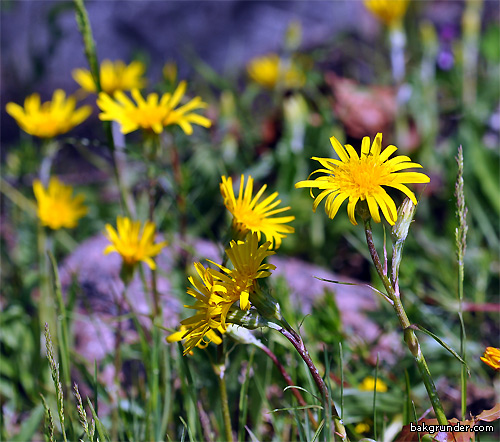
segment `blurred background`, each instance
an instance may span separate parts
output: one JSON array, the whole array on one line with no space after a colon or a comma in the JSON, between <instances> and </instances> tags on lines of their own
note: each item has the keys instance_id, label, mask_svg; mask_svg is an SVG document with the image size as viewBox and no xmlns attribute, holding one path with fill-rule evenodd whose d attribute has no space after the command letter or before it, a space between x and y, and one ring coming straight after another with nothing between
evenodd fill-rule
<instances>
[{"instance_id":1,"label":"blurred background","mask_svg":"<svg viewBox=\"0 0 500 442\"><path fill-rule=\"evenodd\" d=\"M379 375L391 386L381 396L381 418L390 423L401 410L405 368L410 375L419 415L426 409L426 397L413 362L401 344L399 328L390 310L368 290L311 281L313 275L359 283L373 282L362 228L351 226L343 205L334 221L328 220L321 204L316 214L311 212L312 200L307 192L293 187L316 168L311 156L331 157L331 135L359 149L362 137L383 132L383 145L396 144L401 155L410 155L432 179L426 188L415 186L419 207L405 249L401 283L410 320L432 330L456 350L460 347L457 293L455 188L458 146L463 145L465 164L464 177L469 230L465 267L465 320L470 371L469 411L475 415L499 402L499 379L479 358L487 346L500 347L499 297L500 293L500 3L496 1L411 1L399 24L369 10L362 1L90 1L86 2L99 60L138 60L146 64L147 91L165 92L172 85L164 64L176 65L176 80L188 79L190 96L199 95L209 104L206 114L214 123L208 131L198 128L189 140L176 132L173 136L180 152L188 217L188 232L194 257L218 256L213 242L223 237L228 224L218 189L221 175L251 174L259 185L266 183L293 210L295 233L284 240L275 261L280 275L274 287L288 315L298 324L305 316L303 333L318 361L328 354L338 361L339 343L343 345L349 391L346 415L350 426L365 422L364 434L358 426L355 434L369 435L373 424L370 399L358 387L380 359ZM27 95L37 91L45 102L57 87L77 96L95 109L91 117L60 140L61 147L54 161L53 172L84 193L91 210L77 229L56 235L55 252L61 271L65 293L74 304L76 324L86 315L95 315L95 321L112 316L113 306L109 286L119 278L120 259L105 261L103 227L120 213L117 193L109 166L110 160L94 97L80 95L70 72L76 68L88 68L71 1L3 1L0 6L2 179L28 200L34 200L31 185L37 175L39 146L5 111L6 102L22 103ZM18 202L2 193L0 230L2 271L0 301L2 312L0 397L5 436L17 435L39 402L39 390L47 387L47 362L40 357L39 324L35 323L38 282L35 221ZM186 275L179 256L177 208L170 198L172 181L166 176L158 181L164 200L156 206L156 224L173 246L158 259L168 327L176 327L186 295ZM460 364L432 339L424 340L428 361L450 417L460 414ZM299 67L299 82L268 86L249 75L250 60L273 53ZM75 339L75 351L89 360L78 360L75 375L83 384L92 378L92 359L100 359L104 386L112 346L97 350L98 333L90 332ZM261 410L281 406L282 392L271 390L267 396L249 400L256 405L248 420L262 440L279 440L283 424L278 416L262 418ZM138 133L127 136L127 181L142 208L140 196L147 185ZM141 364L133 338L125 367L129 383ZM229 393L235 401L239 391L237 362L229 371L236 385ZM211 364L201 351L195 355L198 373ZM239 348L234 361L246 363L248 350ZM207 401L214 384L198 385ZM33 380L32 368L43 365L44 374ZM385 231L377 225L376 240L382 245ZM104 334L112 336L113 324L105 322ZM284 348L276 346L278 356L288 357ZM167 159L157 169L170 167ZM257 356L255 364L267 363Z\"/></svg>"}]
</instances>

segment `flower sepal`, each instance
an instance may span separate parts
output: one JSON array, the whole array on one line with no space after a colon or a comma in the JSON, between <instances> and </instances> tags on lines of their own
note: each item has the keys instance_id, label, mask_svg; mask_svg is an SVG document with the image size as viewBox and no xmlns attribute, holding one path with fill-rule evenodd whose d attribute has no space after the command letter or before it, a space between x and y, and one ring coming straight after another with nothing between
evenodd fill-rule
<instances>
[{"instance_id":1,"label":"flower sepal","mask_svg":"<svg viewBox=\"0 0 500 442\"><path fill-rule=\"evenodd\" d=\"M367 200L363 200L357 205L356 206L356 213L361 217L363 221L368 221L371 217L371 216L368 205L366 201Z\"/></svg>"},{"instance_id":2,"label":"flower sepal","mask_svg":"<svg viewBox=\"0 0 500 442\"><path fill-rule=\"evenodd\" d=\"M254 290L250 296L250 300L251 304L255 307L260 315L271 322L276 321L279 325L284 327L288 329L289 325L288 324L282 315L280 305L276 299L266 291L265 291L256 283Z\"/></svg>"},{"instance_id":3,"label":"flower sepal","mask_svg":"<svg viewBox=\"0 0 500 442\"><path fill-rule=\"evenodd\" d=\"M256 308L251 308L245 312L239 308L232 306L227 315L226 319L226 323L234 324L234 325L242 327L248 330L254 330L258 328L271 328L276 329L280 327L279 325L272 322L263 317ZM237 334L239 333L234 331L240 327L231 327L229 326L226 332L231 329L234 332L229 335Z\"/></svg>"},{"instance_id":4,"label":"flower sepal","mask_svg":"<svg viewBox=\"0 0 500 442\"><path fill-rule=\"evenodd\" d=\"M123 260L120 272L120 277L126 287L129 285L133 278L135 269L136 267L136 263L132 264L128 263L124 261Z\"/></svg>"}]
</instances>

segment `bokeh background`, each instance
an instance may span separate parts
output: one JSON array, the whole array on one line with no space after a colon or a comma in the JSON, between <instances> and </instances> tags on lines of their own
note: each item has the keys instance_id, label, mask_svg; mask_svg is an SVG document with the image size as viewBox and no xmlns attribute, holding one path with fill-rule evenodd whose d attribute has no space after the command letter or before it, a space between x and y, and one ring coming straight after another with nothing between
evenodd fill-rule
<instances>
[{"instance_id":1,"label":"bokeh background","mask_svg":"<svg viewBox=\"0 0 500 442\"><path fill-rule=\"evenodd\" d=\"M432 330L454 348L460 347L457 295L455 189L457 148L463 145L465 161L465 187L469 226L465 284L465 318L471 379L469 385L469 411L475 415L499 402L499 376L478 360L487 346L499 347L500 201L500 54L499 1L412 1L404 19L405 52L403 81L395 81L391 68L391 46L388 28L359 1L86 1L99 59L141 60L147 67L148 91L162 89L164 63L176 62L179 79L189 80L191 95L200 95L209 105L206 113L214 123L209 132L197 128L192 139L175 135L179 147L188 206L189 251L195 257L216 259L219 252L215 244L228 226L218 188L221 175L251 174L259 184L267 183L294 212L296 233L285 239L274 262L278 268L274 291L295 325L302 322L304 335L318 361L325 361L325 354L338 361L339 343L343 344L346 375L346 413L351 430L360 436L363 422L368 436L373 424L370 398L358 387L380 361L379 375L390 387L380 397L380 416L389 426L401 411L405 369L409 373L419 416L426 410L426 397L417 372L402 344L397 323L390 310L363 286L335 286L315 280L312 276L358 283L371 283L373 277L361 228L350 225L343 206L334 221L328 220L321 206L314 215L308 192L294 189L294 183L307 177L314 167L311 156L331 157L329 139L332 135L358 148L362 137L384 132L384 145L392 144L423 165L432 182L416 192L421 201L405 250L401 281L410 320ZM80 98L95 107L91 118L61 139L62 147L54 161L53 172L85 193L91 211L77 229L55 236L55 249L65 293L74 309L73 323L75 363L74 376L89 395L94 360L99 360L99 378L104 391L115 375L110 362L113 347L115 303L112 293L119 281L120 257L101 255L106 243L101 230L119 214L118 194L107 165L110 160L93 95ZM22 103L26 96L36 91L47 101L56 88L78 93L70 71L87 65L71 1L1 1L0 25L2 178L29 200L34 200L31 185L37 174L37 142L22 131L5 111L6 102ZM42 413L38 392L50 395L48 369L40 344L40 324L36 323L38 291L36 220L3 193L1 207L2 311L0 400L2 408L2 437L30 434L25 423L31 418L32 437L40 441ZM172 246L158 258L166 327L176 327L186 301L185 277L174 204L168 197L172 187L168 177L159 183L166 200L157 206L157 226ZM293 90L269 91L249 79L245 66L252 58L271 53L297 57L307 77L304 86ZM279 440L286 432L287 418L266 412L292 400L284 392L275 372L266 381L266 392L252 395L248 422L261 440ZM423 339L428 362L450 417L460 415L460 364L434 341ZM136 196L147 186L138 135L127 137L127 181ZM122 387L135 386L135 376L143 376L134 327L130 325ZM214 396L214 380L202 377L210 362L201 352L195 356L198 394L208 404ZM248 360L247 349L239 346L229 372L231 401L238 402L239 380ZM140 311L148 312L139 282L131 292ZM278 343L275 352L295 367L301 364ZM298 23L301 30L298 44L291 46L286 34ZM112 408L114 400L102 393L103 417ZM268 367L266 357L255 355L254 367ZM181 433L177 421L168 424L173 439ZM131 407L127 412L128 423L141 414ZM299 367L293 370L300 381L308 378ZM466 28L471 16L479 21L479 27ZM380 225L375 237L381 245L384 233ZM172 397L182 395L176 386Z\"/></svg>"}]
</instances>

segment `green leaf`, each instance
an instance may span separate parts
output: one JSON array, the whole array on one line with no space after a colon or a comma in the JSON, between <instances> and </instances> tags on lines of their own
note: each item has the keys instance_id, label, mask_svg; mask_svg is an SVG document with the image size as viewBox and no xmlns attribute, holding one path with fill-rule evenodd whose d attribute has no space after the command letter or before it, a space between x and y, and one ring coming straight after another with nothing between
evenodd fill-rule
<instances>
[{"instance_id":1,"label":"green leaf","mask_svg":"<svg viewBox=\"0 0 500 442\"><path fill-rule=\"evenodd\" d=\"M95 421L97 433L99 434L99 438L101 442L107 441L111 441L102 423L98 417L96 411L95 411L91 401L87 397L87 401L93 417L94 421Z\"/></svg>"},{"instance_id":2,"label":"green leaf","mask_svg":"<svg viewBox=\"0 0 500 442\"><path fill-rule=\"evenodd\" d=\"M450 353L458 360L467 367L467 371L469 376L470 376L470 371L468 366L464 360L449 346L436 335L431 332L420 325L414 324L410 326L411 329L423 332L424 333L431 337Z\"/></svg>"}]
</instances>

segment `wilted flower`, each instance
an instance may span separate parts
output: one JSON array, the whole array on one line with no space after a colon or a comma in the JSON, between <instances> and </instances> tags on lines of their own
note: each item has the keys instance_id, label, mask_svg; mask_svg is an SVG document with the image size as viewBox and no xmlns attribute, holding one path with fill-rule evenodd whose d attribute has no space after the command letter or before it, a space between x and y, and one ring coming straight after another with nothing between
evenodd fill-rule
<instances>
[{"instance_id":1,"label":"wilted flower","mask_svg":"<svg viewBox=\"0 0 500 442\"><path fill-rule=\"evenodd\" d=\"M29 134L41 138L50 138L64 134L87 119L91 112L91 106L83 106L76 110L76 99L70 95L67 99L64 90L58 89L54 93L51 101L41 103L40 95L35 93L25 98L24 108L13 102L9 102L6 106L7 113L13 117L21 128L23 130Z\"/></svg>"},{"instance_id":2,"label":"wilted flower","mask_svg":"<svg viewBox=\"0 0 500 442\"><path fill-rule=\"evenodd\" d=\"M281 200L276 200L279 192L275 192L263 200L259 201L267 187L267 185L262 186L255 196L253 196L253 178L249 176L245 187L245 176L242 174L241 178L238 198L236 198L234 193L232 179L222 176L222 182L220 186L221 193L223 197L225 206L233 216L233 228L244 235L248 232L256 232L260 241L261 234L265 235L267 241L270 241L272 247L278 248L281 244L282 238L286 237L286 234L294 232L294 228L285 224L294 220L295 216L275 217L272 216L286 211L291 207L276 208L281 202Z\"/></svg>"},{"instance_id":3,"label":"wilted flower","mask_svg":"<svg viewBox=\"0 0 500 442\"><path fill-rule=\"evenodd\" d=\"M161 249L168 243L162 242L154 244L154 238L156 226L154 222L146 221L142 230L140 221L133 221L126 217L117 216L117 229L116 231L109 223L105 225L107 239L112 243L104 249L104 254L115 252L120 254L125 265L132 268L139 262L143 261L153 270L157 267L152 258L160 253Z\"/></svg>"},{"instance_id":4,"label":"wilted flower","mask_svg":"<svg viewBox=\"0 0 500 442\"><path fill-rule=\"evenodd\" d=\"M37 202L37 215L43 225L55 230L62 228L72 228L76 227L78 220L86 214L88 210L83 204L84 196L80 194L73 197L73 187L63 184L57 177L52 177L49 182L48 188L46 190L40 180L35 180L33 184L33 189Z\"/></svg>"},{"instance_id":5,"label":"wilted flower","mask_svg":"<svg viewBox=\"0 0 500 442\"><path fill-rule=\"evenodd\" d=\"M389 224L394 225L397 218L397 211L394 201L381 186L392 187L403 192L417 205L415 195L403 184L412 183L426 183L430 181L429 177L422 173L416 172L395 173L408 168L422 168L420 164L411 162L410 158L406 156L398 156L388 159L397 150L396 146L390 145L381 152L382 134L378 132L371 146L369 137L363 137L360 157L352 146L347 144L344 148L334 136L330 138L333 147L340 159L312 157L324 167L313 172L310 176L316 173L322 173L327 174L312 180L301 181L295 184L296 188L310 187L312 196L312 188L317 188L323 191L315 199L313 206L314 212L322 200L327 196L325 209L330 219L333 219L344 201L349 198L347 209L349 218L352 224L356 225L355 214L356 204L360 201L366 201L371 216L376 223L380 222L379 205Z\"/></svg>"},{"instance_id":6,"label":"wilted flower","mask_svg":"<svg viewBox=\"0 0 500 442\"><path fill-rule=\"evenodd\" d=\"M146 80L141 76L145 73L145 68L144 64L138 61L134 61L127 65L121 59L114 62L109 60L104 60L100 66L100 83L102 91L112 96L117 91L129 91L133 89L141 89L146 85ZM97 87L90 71L86 69L74 69L72 73L73 78L81 87L84 91L92 93L97 93Z\"/></svg>"},{"instance_id":7,"label":"wilted flower","mask_svg":"<svg viewBox=\"0 0 500 442\"><path fill-rule=\"evenodd\" d=\"M116 92L113 98L105 93L100 93L97 102L102 112L98 117L103 121L115 121L121 124L122 133L127 134L138 129L150 130L158 134L162 132L165 126L178 124L187 135L191 135L193 131L192 124L200 125L207 128L211 126L211 121L207 118L191 111L206 108L207 104L202 101L200 97L195 97L182 106L177 107L181 101L187 88L187 83L183 80L172 94L168 93L163 94L160 100L157 93L150 93L145 100L138 89L133 89L131 93L135 103L121 91Z\"/></svg>"}]
</instances>

